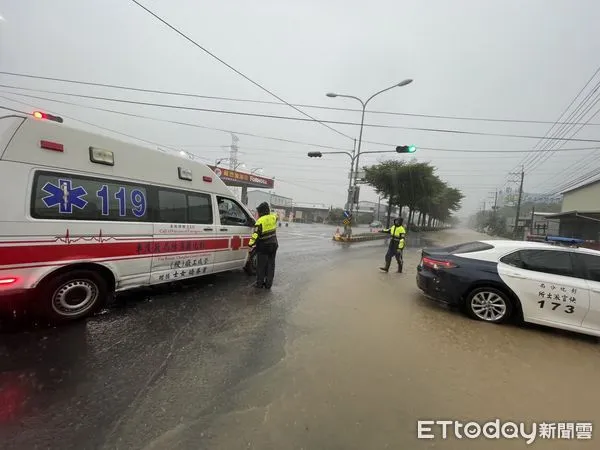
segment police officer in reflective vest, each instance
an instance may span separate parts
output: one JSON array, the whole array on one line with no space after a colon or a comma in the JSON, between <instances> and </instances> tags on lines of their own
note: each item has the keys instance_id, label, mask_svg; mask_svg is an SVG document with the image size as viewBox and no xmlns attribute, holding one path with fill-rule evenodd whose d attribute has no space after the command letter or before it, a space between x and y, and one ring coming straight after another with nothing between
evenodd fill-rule
<instances>
[{"instance_id":1,"label":"police officer in reflective vest","mask_svg":"<svg viewBox=\"0 0 600 450\"><path fill-rule=\"evenodd\" d=\"M278 242L276 234L278 219L277 215L270 212L270 208L268 203L264 202L257 206L257 211L259 216L255 223L255 228L253 233L249 242L250 247L256 246L257 260L257 270L256 268L257 280L253 287L271 289L274 277L276 253L278 248Z\"/></svg>"},{"instance_id":2,"label":"police officer in reflective vest","mask_svg":"<svg viewBox=\"0 0 600 450\"><path fill-rule=\"evenodd\" d=\"M393 256L395 258L398 264L398 272L401 273L403 268L403 251L405 244L405 239L406 229L402 226L403 222L403 218L398 218L394 220L394 224L391 228L382 230L379 232L389 233L391 237L386 255L385 256L385 267L380 267L381 270L387 273L389 270Z\"/></svg>"}]
</instances>

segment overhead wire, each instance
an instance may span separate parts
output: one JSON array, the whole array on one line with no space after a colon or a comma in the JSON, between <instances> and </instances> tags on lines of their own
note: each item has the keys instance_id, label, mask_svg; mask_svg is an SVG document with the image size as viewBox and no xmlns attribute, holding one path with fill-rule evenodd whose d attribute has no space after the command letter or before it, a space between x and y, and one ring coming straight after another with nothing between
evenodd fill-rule
<instances>
[{"instance_id":1,"label":"overhead wire","mask_svg":"<svg viewBox=\"0 0 600 450\"><path fill-rule=\"evenodd\" d=\"M545 141L550 143L555 135L552 130L558 125L562 126L566 123L569 124L568 119L561 123L561 119L568 112L571 107L577 100L600 71L600 65L567 106L561 113L557 119L547 131L544 136L538 141L532 149L532 151L536 151L541 144ZM509 175L519 169L525 172L525 164L529 163L529 158L533 156L534 159L537 155L528 154L518 164L509 171ZM501 186L500 190L503 190L510 182L507 175L507 181ZM581 102L580 101L580 106L588 97ZM573 113L570 114L569 118L571 118Z\"/></svg>"},{"instance_id":2,"label":"overhead wire","mask_svg":"<svg viewBox=\"0 0 600 450\"><path fill-rule=\"evenodd\" d=\"M111 98L107 97L91 96L83 94L63 93L62 95L116 102L120 103L167 108L171 109L195 111L237 115L286 120L309 122L317 119L300 118L274 115L221 110L164 104ZM540 139L540 136L482 132L435 128L400 126L373 124L364 124L364 126L386 128L411 130L449 134L489 136L529 139ZM327 123L356 126L361 124L353 122L322 120L322 122ZM587 139L570 138L566 141L581 142L600 143L600 140ZM397 144L366 141L362 141L377 145L395 147ZM11 94L33 98L44 99L43 97L29 95L16 92L7 92ZM65 102L57 99L52 99L44 98L49 101ZM566 140L559 138L545 138L561 141Z\"/></svg>"},{"instance_id":3,"label":"overhead wire","mask_svg":"<svg viewBox=\"0 0 600 450\"><path fill-rule=\"evenodd\" d=\"M564 184L559 186L552 191L550 195L555 194L561 193L577 186L587 184L587 182L595 181L600 175L600 168L594 168L583 174L581 174L576 178Z\"/></svg>"},{"instance_id":4,"label":"overhead wire","mask_svg":"<svg viewBox=\"0 0 600 450\"><path fill-rule=\"evenodd\" d=\"M136 92L149 93L194 98L223 101L281 106L288 106L279 102L239 98L218 96L203 95L185 92L141 88L116 84L94 82L54 77L43 76L4 71L0 71L0 74L18 77L59 82L116 89L126 90ZM369 114L427 118L453 120L508 123L539 124L553 124L557 122L538 120L515 119L480 117L409 113L391 111L369 110ZM307 104L294 104L292 105L301 108L305 108L344 112L361 113L360 109ZM600 126L600 123L589 123L590 126ZM558 122L560 125L564 122Z\"/></svg>"},{"instance_id":5,"label":"overhead wire","mask_svg":"<svg viewBox=\"0 0 600 450\"><path fill-rule=\"evenodd\" d=\"M23 111L8 107L0 105L0 110L4 109L5 110L22 114L26 115L30 114L28 113Z\"/></svg>"},{"instance_id":6,"label":"overhead wire","mask_svg":"<svg viewBox=\"0 0 600 450\"><path fill-rule=\"evenodd\" d=\"M568 112L572 105L576 102L579 97L600 71L600 65L593 74L588 80L585 84L571 101L567 107L563 110L558 118L552 125L545 134L535 145L532 149L537 149L539 145L543 143L546 138L551 134L553 129L559 122L564 115ZM522 167L527 163L528 156L527 156L516 165L517 166L510 171L516 170L518 167Z\"/></svg>"},{"instance_id":7,"label":"overhead wire","mask_svg":"<svg viewBox=\"0 0 600 450\"><path fill-rule=\"evenodd\" d=\"M594 163L594 156L597 156L598 149L596 148L581 158L570 164L569 166L561 168L561 173L568 173L567 177L561 181L562 185L568 184L571 180L577 178L577 173L586 167L588 163ZM594 101L584 109L578 117L584 117L595 106L600 102L600 93L597 93ZM529 170L535 170L538 168L554 154L549 154L546 155L545 159L538 160L538 164L536 164ZM588 118L588 122L590 121L600 113L600 108L598 108L595 113ZM571 138L581 130L582 126L581 126L571 134ZM600 80L593 91L593 92L597 92L600 87ZM549 190L554 190L559 189L556 184ZM545 183L546 187L549 183Z\"/></svg>"},{"instance_id":8,"label":"overhead wire","mask_svg":"<svg viewBox=\"0 0 600 450\"><path fill-rule=\"evenodd\" d=\"M545 162L559 150L567 142L566 140L561 143L559 142L549 142L544 146L543 150L554 150L554 153L549 152L537 154L529 163L527 170L530 172L541 166ZM596 94L600 86L600 80L593 91L596 96L588 106L575 117L572 119L577 120L582 120L600 100L600 94ZM588 118L587 121L581 124L578 129L574 130L569 137L572 137L578 134L586 124L593 120L600 110L600 109ZM561 133L561 136L556 135L554 136L563 137L578 125L571 125L569 126L561 126L561 130L556 133ZM575 110L577 111L582 108L584 103L583 103Z\"/></svg>"},{"instance_id":9,"label":"overhead wire","mask_svg":"<svg viewBox=\"0 0 600 450\"><path fill-rule=\"evenodd\" d=\"M63 100L6 91L0 91L0 93L12 95L24 96L30 98L75 106L83 108L106 112L132 117L192 127L242 135L308 146L336 150L352 151L351 149L347 149L322 144L292 140L243 132L238 130L233 130L210 127L198 124L154 117L141 114L130 113L113 109L99 107ZM531 150L525 149L518 150L494 149L490 150L470 149L452 149L436 147L423 147L419 146L419 149L440 152L487 154L498 153L498 154L525 153L531 152ZM560 151L582 151L596 148L597 147L585 147L564 148ZM178 147L194 147L198 145L190 144L188 145L174 145ZM386 145L391 146L391 144Z\"/></svg>"},{"instance_id":10,"label":"overhead wire","mask_svg":"<svg viewBox=\"0 0 600 450\"><path fill-rule=\"evenodd\" d=\"M147 144L151 144L155 146L160 147L166 148L177 151L178 149L169 146L158 142L142 138L126 133L106 127L102 126L77 118L66 115L61 113L60 116L72 120L107 131L130 138L143 142ZM34 108L37 106L21 101L12 99L4 96L0 96L0 98ZM49 111L52 113L58 115L55 111ZM25 112L22 114L30 114Z\"/></svg>"},{"instance_id":11,"label":"overhead wire","mask_svg":"<svg viewBox=\"0 0 600 450\"><path fill-rule=\"evenodd\" d=\"M208 55L234 72L260 89L301 114L322 125L337 134L352 140L354 139L319 120L288 102L276 94L237 69L197 42L141 3L137 0L129 0L132 2L166 26L183 38Z\"/></svg>"},{"instance_id":12,"label":"overhead wire","mask_svg":"<svg viewBox=\"0 0 600 450\"><path fill-rule=\"evenodd\" d=\"M219 128L204 126L199 124L159 118L115 110L106 108L96 107L88 105L84 105L73 102L62 100L4 91L0 91L0 93L7 94L24 96L41 100L59 103L89 109L118 114L126 116L162 122L191 127L221 132L229 134L233 133L237 135L246 136L264 139L322 148L334 150L341 150L352 151L350 149L320 144L287 139L261 135L235 130Z\"/></svg>"}]
</instances>

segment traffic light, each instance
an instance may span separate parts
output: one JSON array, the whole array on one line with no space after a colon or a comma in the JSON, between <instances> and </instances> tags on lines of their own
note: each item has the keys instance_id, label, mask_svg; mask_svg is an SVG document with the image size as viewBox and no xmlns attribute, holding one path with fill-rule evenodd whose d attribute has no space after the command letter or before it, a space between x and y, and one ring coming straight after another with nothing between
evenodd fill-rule
<instances>
[{"instance_id":1,"label":"traffic light","mask_svg":"<svg viewBox=\"0 0 600 450\"><path fill-rule=\"evenodd\" d=\"M308 152L307 155L312 158L317 157L322 157L322 153L320 152Z\"/></svg>"},{"instance_id":2,"label":"traffic light","mask_svg":"<svg viewBox=\"0 0 600 450\"><path fill-rule=\"evenodd\" d=\"M417 149L416 150L416 146L412 145L408 145L403 146L397 146L396 148L396 152L399 153L415 153Z\"/></svg>"},{"instance_id":3,"label":"traffic light","mask_svg":"<svg viewBox=\"0 0 600 450\"><path fill-rule=\"evenodd\" d=\"M38 111L35 111L31 114L37 119L54 121L59 123L63 123L63 121L62 117L56 116L46 113Z\"/></svg>"}]
</instances>

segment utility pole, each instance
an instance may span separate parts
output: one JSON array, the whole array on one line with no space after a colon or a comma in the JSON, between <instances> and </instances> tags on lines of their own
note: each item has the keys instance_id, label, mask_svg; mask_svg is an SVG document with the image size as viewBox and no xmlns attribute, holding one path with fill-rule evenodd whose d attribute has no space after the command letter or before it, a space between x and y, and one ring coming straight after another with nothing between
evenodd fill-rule
<instances>
[{"instance_id":1,"label":"utility pole","mask_svg":"<svg viewBox=\"0 0 600 450\"><path fill-rule=\"evenodd\" d=\"M514 228L513 233L515 238L517 237L517 233L520 213L523 190L524 174L524 169L523 167L520 173L520 178L519 191L516 211L516 215Z\"/></svg>"},{"instance_id":2,"label":"utility pole","mask_svg":"<svg viewBox=\"0 0 600 450\"><path fill-rule=\"evenodd\" d=\"M498 197L498 190L495 191L494 205L493 209L494 217L494 221L496 218L497 213L498 205L497 207Z\"/></svg>"}]
</instances>

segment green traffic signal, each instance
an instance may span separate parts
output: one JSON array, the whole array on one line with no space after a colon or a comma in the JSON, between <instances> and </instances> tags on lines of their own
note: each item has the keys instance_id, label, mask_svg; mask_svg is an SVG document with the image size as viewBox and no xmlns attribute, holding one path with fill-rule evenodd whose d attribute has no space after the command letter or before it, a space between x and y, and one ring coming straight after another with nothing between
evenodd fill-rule
<instances>
[{"instance_id":1,"label":"green traffic signal","mask_svg":"<svg viewBox=\"0 0 600 450\"><path fill-rule=\"evenodd\" d=\"M412 145L408 146L404 145L405 146L397 146L396 148L396 152L399 153L415 153L417 149L416 146Z\"/></svg>"}]
</instances>

